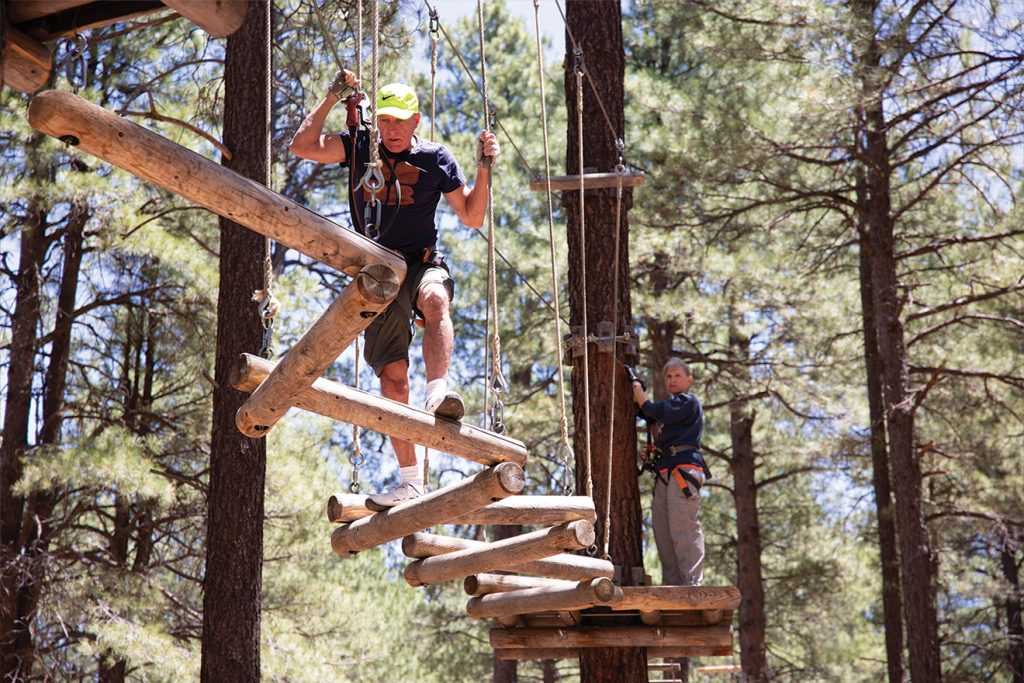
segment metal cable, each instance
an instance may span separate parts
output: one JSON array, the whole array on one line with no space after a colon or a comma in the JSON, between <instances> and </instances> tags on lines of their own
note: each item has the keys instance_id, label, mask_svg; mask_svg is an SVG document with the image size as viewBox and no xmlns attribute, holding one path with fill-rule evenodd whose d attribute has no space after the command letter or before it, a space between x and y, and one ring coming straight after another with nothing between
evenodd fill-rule
<instances>
[{"instance_id":1,"label":"metal cable","mask_svg":"<svg viewBox=\"0 0 1024 683\"><path fill-rule=\"evenodd\" d=\"M618 362L618 346L617 339L619 315L619 283L620 233L623 187L623 178L625 174L625 166L623 162L624 142L621 138L616 140L616 147L619 154L619 161L616 167L616 195L614 251L613 266L615 273L613 279L613 294L612 361L609 372L611 386L610 390L609 427L604 530L604 558L610 560L609 551L610 542L612 469L614 453L614 432L616 412L616 391Z\"/></svg>"},{"instance_id":2,"label":"metal cable","mask_svg":"<svg viewBox=\"0 0 1024 683\"><path fill-rule=\"evenodd\" d=\"M581 268L581 283L583 295L582 331L583 345L583 367L584 421L587 428L585 432L585 460L587 469L586 486L586 495L593 497L593 484L590 431L589 368L589 348L587 287L586 278L587 263L586 254L585 188L583 169L584 165L583 114L583 75L585 71L582 49L578 47L574 50L574 72L576 77L578 145L579 199Z\"/></svg>"}]
</instances>

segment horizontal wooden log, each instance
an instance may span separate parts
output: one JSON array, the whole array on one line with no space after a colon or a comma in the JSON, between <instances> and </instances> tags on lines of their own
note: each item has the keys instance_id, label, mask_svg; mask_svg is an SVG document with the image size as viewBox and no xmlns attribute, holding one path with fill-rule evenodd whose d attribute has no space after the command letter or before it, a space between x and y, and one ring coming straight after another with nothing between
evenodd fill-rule
<instances>
[{"instance_id":1,"label":"horizontal wooden log","mask_svg":"<svg viewBox=\"0 0 1024 683\"><path fill-rule=\"evenodd\" d=\"M514 571L521 574L573 581L582 581L600 577L613 578L614 568L610 561L585 556L568 554L558 554L543 559L526 562L514 566ZM403 551L407 556L415 558L433 557L466 549L487 546L485 542L477 541L421 532L405 538L402 545Z\"/></svg>"},{"instance_id":2,"label":"horizontal wooden log","mask_svg":"<svg viewBox=\"0 0 1024 683\"><path fill-rule=\"evenodd\" d=\"M239 408L236 414L236 425L243 434L250 437L263 437L295 403L299 394L309 389L334 361L394 298L399 290L400 282L392 270L384 265L374 264L363 268L317 321L288 352L269 375Z\"/></svg>"},{"instance_id":3,"label":"horizontal wooden log","mask_svg":"<svg viewBox=\"0 0 1024 683\"><path fill-rule=\"evenodd\" d=\"M404 258L354 231L346 229L262 185L138 125L68 92L49 90L35 96L29 105L29 122L35 129L76 146L80 149L159 186L353 277L368 264L385 264L402 280L407 272Z\"/></svg>"},{"instance_id":4,"label":"horizontal wooden log","mask_svg":"<svg viewBox=\"0 0 1024 683\"><path fill-rule=\"evenodd\" d=\"M486 543L481 547L469 548L437 556L416 560L405 567L405 580L411 585L435 584L481 572L506 569L563 552L589 547L595 540L594 525L584 520L577 520L554 527L516 536L491 543Z\"/></svg>"},{"instance_id":5,"label":"horizontal wooden log","mask_svg":"<svg viewBox=\"0 0 1024 683\"><path fill-rule=\"evenodd\" d=\"M445 522L473 508L522 491L525 481L522 468L514 463L501 463L474 476L371 516L337 528L332 534L331 540L334 551L343 557Z\"/></svg>"},{"instance_id":6,"label":"horizontal wooden log","mask_svg":"<svg viewBox=\"0 0 1024 683\"><path fill-rule=\"evenodd\" d=\"M14 24L18 24L60 12L64 10L89 4L95 0L17 0L7 3L8 20Z\"/></svg>"},{"instance_id":7,"label":"horizontal wooden log","mask_svg":"<svg viewBox=\"0 0 1024 683\"><path fill-rule=\"evenodd\" d=\"M470 598L467 604L467 613L472 618L493 618L501 616L520 615L548 611L570 612L610 603L621 599L623 593L610 579L600 578L585 582L581 582L570 587L558 587L544 586L508 592L496 593Z\"/></svg>"},{"instance_id":8,"label":"horizontal wooden log","mask_svg":"<svg viewBox=\"0 0 1024 683\"><path fill-rule=\"evenodd\" d=\"M11 26L2 26L0 30L4 30L3 51L1 58L2 66L2 81L4 85L21 92L32 94L44 86L49 79L53 64L50 50L40 42Z\"/></svg>"},{"instance_id":9,"label":"horizontal wooden log","mask_svg":"<svg viewBox=\"0 0 1024 683\"><path fill-rule=\"evenodd\" d=\"M13 22L27 34L43 42L49 42L65 36L73 36L88 30L95 29L141 17L155 12L166 11L164 4L158 0L94 0L90 2L67 2L63 0L56 0L38 11L29 10L37 15L32 18ZM21 0L8 3L12 8L22 4Z\"/></svg>"},{"instance_id":10,"label":"horizontal wooden log","mask_svg":"<svg viewBox=\"0 0 1024 683\"><path fill-rule=\"evenodd\" d=\"M451 523L455 524L500 525L552 525L575 520L584 520L594 523L597 517L592 497L584 496L543 496L523 495L511 497L463 515Z\"/></svg>"},{"instance_id":11,"label":"horizontal wooden log","mask_svg":"<svg viewBox=\"0 0 1024 683\"><path fill-rule=\"evenodd\" d=\"M471 596L478 596L544 587L569 589L577 586L578 582L555 579L507 574L479 573L465 577L463 585L464 591Z\"/></svg>"},{"instance_id":12,"label":"horizontal wooden log","mask_svg":"<svg viewBox=\"0 0 1024 683\"><path fill-rule=\"evenodd\" d=\"M182 16L190 20L212 36L217 37L225 37L231 35L241 27L246 15L247 3L236 0L163 0L164 4L173 9Z\"/></svg>"},{"instance_id":13,"label":"horizontal wooden log","mask_svg":"<svg viewBox=\"0 0 1024 683\"><path fill-rule=\"evenodd\" d=\"M662 614L660 610L647 611L643 610L639 611L641 622L646 625L659 625L662 621Z\"/></svg>"},{"instance_id":14,"label":"horizontal wooden log","mask_svg":"<svg viewBox=\"0 0 1024 683\"><path fill-rule=\"evenodd\" d=\"M623 589L623 600L615 604L614 610L637 610L643 612L651 612L661 610L737 610L740 602L740 593L737 588L729 586L626 586Z\"/></svg>"},{"instance_id":15,"label":"horizontal wooden log","mask_svg":"<svg viewBox=\"0 0 1024 683\"><path fill-rule=\"evenodd\" d=\"M367 495L360 494L338 493L329 497L327 505L327 519L334 523L347 523L373 515L375 512L367 507Z\"/></svg>"},{"instance_id":16,"label":"horizontal wooden log","mask_svg":"<svg viewBox=\"0 0 1024 683\"><path fill-rule=\"evenodd\" d=\"M681 668L679 662L671 662L667 663L656 664L652 663L647 666L648 671L679 671Z\"/></svg>"},{"instance_id":17,"label":"horizontal wooden log","mask_svg":"<svg viewBox=\"0 0 1024 683\"><path fill-rule=\"evenodd\" d=\"M516 648L512 649L494 649L495 655L502 660L546 660L577 659L582 651L578 648ZM646 647L647 659L718 656L731 656L733 653L731 648L683 647Z\"/></svg>"},{"instance_id":18,"label":"horizontal wooden log","mask_svg":"<svg viewBox=\"0 0 1024 683\"><path fill-rule=\"evenodd\" d=\"M695 672L703 674L738 673L742 673L742 666L735 664L727 664L725 665L705 665L695 668Z\"/></svg>"},{"instance_id":19,"label":"horizontal wooden log","mask_svg":"<svg viewBox=\"0 0 1024 683\"><path fill-rule=\"evenodd\" d=\"M525 628L513 629L493 628L490 632L490 643L493 649L533 648L664 647L687 647L713 649L732 648L732 628L726 625L698 627L658 627L636 626L602 627L581 627L568 629L548 628Z\"/></svg>"},{"instance_id":20,"label":"horizontal wooden log","mask_svg":"<svg viewBox=\"0 0 1024 683\"><path fill-rule=\"evenodd\" d=\"M597 189L617 188L618 173L588 173L583 176L584 190ZM580 176L576 175L550 177L552 191L578 190L580 185ZM633 187L645 184L645 173L637 171L637 172L628 173L621 178L623 187ZM542 178L531 180L530 185L531 191L546 191L547 183Z\"/></svg>"},{"instance_id":21,"label":"horizontal wooden log","mask_svg":"<svg viewBox=\"0 0 1024 683\"><path fill-rule=\"evenodd\" d=\"M309 411L422 445L486 465L494 465L501 462L513 462L523 466L527 455L525 446L522 442L465 424L440 418L407 405L349 387L325 378L321 378L295 398L294 405ZM244 353L236 362L230 374L231 385L242 391L252 392L275 367L275 363Z\"/></svg>"}]
</instances>

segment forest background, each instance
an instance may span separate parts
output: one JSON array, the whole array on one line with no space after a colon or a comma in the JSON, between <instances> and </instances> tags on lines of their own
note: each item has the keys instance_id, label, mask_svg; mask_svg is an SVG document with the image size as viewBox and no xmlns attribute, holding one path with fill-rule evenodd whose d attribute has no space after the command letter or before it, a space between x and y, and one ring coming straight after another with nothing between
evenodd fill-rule
<instances>
[{"instance_id":1,"label":"forest background","mask_svg":"<svg viewBox=\"0 0 1024 683\"><path fill-rule=\"evenodd\" d=\"M667 348L693 365L707 413L706 443L715 475L703 498L708 584L736 584L739 559L756 543L768 680L877 681L888 675L883 590L908 584L884 580L880 531L893 508L878 503L877 438L887 435L868 398L882 375L872 364L869 325L871 258L881 252L866 236L864 208L878 181L858 164L874 142L859 125L884 103L891 221L899 343L873 349L883 355L901 345L919 486L895 476L891 488L916 485L921 495L942 670L946 681L1024 680L1021 622L1024 505L1023 228L1019 204L1024 163L1024 34L1019 6L982 3L692 2L625 4L627 164L648 174L630 213L631 296L647 375L653 379ZM0 385L4 387L4 572L38 585L30 678L177 681L199 677L218 244L217 218L28 128L25 95L1 94ZM486 624L468 620L458 585L412 590L401 579L401 552L393 545L342 560L329 551L325 498L350 482L351 427L293 411L268 437L262 628L262 677L277 681L481 681L492 676ZM505 150L494 181L500 308L508 431L529 446L528 493L559 493L568 474L560 459L547 208L543 194L524 189L543 166L534 28L498 1L485 8L489 79ZM218 156L224 45L183 20L159 18L89 32L89 58L72 80L62 72L55 83L213 158ZM343 172L290 157L286 142L337 69L310 2L274 2L272 187L345 225ZM445 214L441 239L457 280L455 378L469 401L469 421L481 415L487 347L486 242ZM481 121L476 17L448 20L440 18L453 44L440 43L435 133L469 167ZM274 249L274 290L283 303L274 346L282 351L304 333L346 283L337 273L281 248ZM430 50L422 4L386 3L381 38L382 80L412 80L428 112ZM554 173L561 173L565 144L562 45L548 43L547 96ZM361 485L375 490L395 479L389 447L379 435L362 434ZM324 19L343 59L354 61L354 14L344 1L324 5ZM8 389L26 324L31 333L29 395L11 401ZM431 453L433 487L471 475L470 465ZM576 680L573 661L552 669L521 663L519 680ZM346 352L329 375L374 388L372 376ZM556 201L554 243L559 272L566 272L565 230ZM738 506L758 520L756 540L737 529ZM648 546L644 566L657 578L657 554ZM735 444L745 435L749 458L741 462ZM640 482L647 512L651 480ZM864 54L878 56L866 76ZM863 50L865 30L878 50Z\"/></svg>"}]
</instances>

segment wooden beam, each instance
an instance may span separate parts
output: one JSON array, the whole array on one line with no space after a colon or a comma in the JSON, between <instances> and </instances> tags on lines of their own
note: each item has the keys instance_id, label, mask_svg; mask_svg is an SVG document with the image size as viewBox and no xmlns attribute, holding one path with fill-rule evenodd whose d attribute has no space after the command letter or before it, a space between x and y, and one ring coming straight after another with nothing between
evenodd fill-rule
<instances>
[{"instance_id":1,"label":"wooden beam","mask_svg":"<svg viewBox=\"0 0 1024 683\"><path fill-rule=\"evenodd\" d=\"M10 25L0 27L4 31L3 52L0 56L0 64L2 64L2 81L4 85L21 92L32 94L44 86L49 79L52 68L52 58L49 48Z\"/></svg>"},{"instance_id":2,"label":"wooden beam","mask_svg":"<svg viewBox=\"0 0 1024 683\"><path fill-rule=\"evenodd\" d=\"M294 405L309 411L422 445L486 465L493 465L503 462L514 462L522 467L528 454L522 442L462 423L444 419L395 401L349 387L325 378L319 378L307 389L296 396ZM242 391L253 392L275 367L275 363L249 354L241 354L230 372L231 385ZM343 520L339 511L339 518L331 521L353 521L366 515L354 512L351 520ZM342 504L355 504L354 500L346 498Z\"/></svg>"},{"instance_id":3,"label":"wooden beam","mask_svg":"<svg viewBox=\"0 0 1024 683\"><path fill-rule=\"evenodd\" d=\"M327 505L327 517L330 522L336 523L347 523L373 515L375 512L367 507L367 495L359 494L337 493L330 496Z\"/></svg>"},{"instance_id":4,"label":"wooden beam","mask_svg":"<svg viewBox=\"0 0 1024 683\"><path fill-rule=\"evenodd\" d=\"M730 626L719 625L700 627L650 627L642 626L555 628L524 628L514 629L492 628L490 632L490 643L493 649L533 648L664 647L691 647L717 651L727 647L732 650L732 631Z\"/></svg>"},{"instance_id":5,"label":"wooden beam","mask_svg":"<svg viewBox=\"0 0 1024 683\"><path fill-rule=\"evenodd\" d=\"M481 572L508 569L533 560L538 560L559 553L588 547L594 543L595 535L593 524L584 520L578 520L557 526L437 556L416 560L405 567L405 581L414 586L439 583Z\"/></svg>"},{"instance_id":6,"label":"wooden beam","mask_svg":"<svg viewBox=\"0 0 1024 683\"><path fill-rule=\"evenodd\" d=\"M495 655L501 660L543 660L576 659L580 656L581 652L580 648L515 648L513 649L495 649ZM655 659L708 656L729 656L733 654L731 647L712 649L701 647L693 647L682 646L678 647L648 647L646 651L648 659Z\"/></svg>"},{"instance_id":7,"label":"wooden beam","mask_svg":"<svg viewBox=\"0 0 1024 683\"><path fill-rule=\"evenodd\" d=\"M577 586L579 582L506 574L480 573L465 577L463 585L465 591L468 595L476 597L489 594L510 592L542 587L547 587L569 589Z\"/></svg>"},{"instance_id":8,"label":"wooden beam","mask_svg":"<svg viewBox=\"0 0 1024 683\"><path fill-rule=\"evenodd\" d=\"M523 495L508 498L471 512L452 521L453 524L519 525L552 525L575 520L584 520L594 523L597 517L592 498L585 496L545 496Z\"/></svg>"},{"instance_id":9,"label":"wooden beam","mask_svg":"<svg viewBox=\"0 0 1024 683\"><path fill-rule=\"evenodd\" d=\"M89 4L94 0L15 0L7 4L8 22L18 24L45 16L55 14L71 8Z\"/></svg>"},{"instance_id":10,"label":"wooden beam","mask_svg":"<svg viewBox=\"0 0 1024 683\"><path fill-rule=\"evenodd\" d=\"M469 616L475 619L527 614L548 611L571 612L610 603L621 599L622 595L621 589L608 578L599 578L566 587L543 586L508 592L496 593L469 598L466 609Z\"/></svg>"},{"instance_id":11,"label":"wooden beam","mask_svg":"<svg viewBox=\"0 0 1024 683\"><path fill-rule=\"evenodd\" d=\"M405 277L406 265L403 257L352 231L343 228L285 197L196 153L68 92L50 90L33 97L29 107L29 122L37 130L77 146L82 150L166 189L353 277L367 265L382 264L394 271L400 280Z\"/></svg>"},{"instance_id":12,"label":"wooden beam","mask_svg":"<svg viewBox=\"0 0 1024 683\"><path fill-rule=\"evenodd\" d=\"M742 669L741 665L731 664L725 665L706 665L698 667L694 670L698 673L705 674L736 673L741 673Z\"/></svg>"},{"instance_id":13,"label":"wooden beam","mask_svg":"<svg viewBox=\"0 0 1024 683\"><path fill-rule=\"evenodd\" d=\"M669 663L655 664L648 664L648 671L679 671L681 668L679 662L667 662Z\"/></svg>"},{"instance_id":14,"label":"wooden beam","mask_svg":"<svg viewBox=\"0 0 1024 683\"><path fill-rule=\"evenodd\" d=\"M474 476L371 516L337 528L331 535L332 547L337 554L344 556L368 549L444 522L475 507L522 491L525 481L522 468L515 463L505 462L485 470Z\"/></svg>"},{"instance_id":15,"label":"wooden beam","mask_svg":"<svg viewBox=\"0 0 1024 683\"><path fill-rule=\"evenodd\" d=\"M245 18L247 7L247 3L234 0L163 0L164 4L173 9L182 16L190 20L212 36L217 37L227 37L239 29Z\"/></svg>"},{"instance_id":16,"label":"wooden beam","mask_svg":"<svg viewBox=\"0 0 1024 683\"><path fill-rule=\"evenodd\" d=\"M239 408L236 414L236 425L243 434L250 437L263 437L295 403L297 396L311 387L333 362L395 297L399 290L400 282L392 270L382 264L368 265L346 286L342 293L316 322L288 352L269 375Z\"/></svg>"},{"instance_id":17,"label":"wooden beam","mask_svg":"<svg viewBox=\"0 0 1024 683\"><path fill-rule=\"evenodd\" d=\"M560 554L542 559L530 561L515 566L513 571L522 574L573 581L581 581L604 576L610 578L614 577L614 567L610 561L585 556L569 554ZM421 532L404 538L402 546L403 551L407 556L415 558L433 557L466 549L487 546L484 542Z\"/></svg>"},{"instance_id":18,"label":"wooden beam","mask_svg":"<svg viewBox=\"0 0 1024 683\"><path fill-rule=\"evenodd\" d=\"M87 30L99 28L143 16L166 9L160 0L100 0L85 3L77 2L65 2L58 0L54 8L33 18L20 21L11 21L27 34L41 41L47 42ZM20 2L12 2L11 6L17 6Z\"/></svg>"},{"instance_id":19,"label":"wooden beam","mask_svg":"<svg viewBox=\"0 0 1024 683\"><path fill-rule=\"evenodd\" d=\"M651 612L661 610L737 610L740 603L740 593L737 588L729 586L627 586L623 588L623 600L614 606L615 611L628 610L637 610L643 612Z\"/></svg>"},{"instance_id":20,"label":"wooden beam","mask_svg":"<svg viewBox=\"0 0 1024 683\"><path fill-rule=\"evenodd\" d=\"M597 189L617 188L618 173L588 173L583 176L584 190ZM580 175L571 175L569 176L550 176L551 191L561 191L578 190L580 185ZM622 178L622 187L633 187L643 185L645 181L645 174L640 171L625 174ZM547 185L543 179L535 179L530 182L530 191L546 191Z\"/></svg>"}]
</instances>

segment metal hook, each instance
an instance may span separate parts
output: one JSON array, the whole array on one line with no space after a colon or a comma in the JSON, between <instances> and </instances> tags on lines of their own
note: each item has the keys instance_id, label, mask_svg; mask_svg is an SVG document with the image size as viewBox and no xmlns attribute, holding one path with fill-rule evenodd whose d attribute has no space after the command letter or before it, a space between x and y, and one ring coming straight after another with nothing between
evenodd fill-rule
<instances>
[{"instance_id":1,"label":"metal hook","mask_svg":"<svg viewBox=\"0 0 1024 683\"><path fill-rule=\"evenodd\" d=\"M437 37L439 30L439 17L436 8L432 8L430 11L429 24L429 32L432 36Z\"/></svg>"},{"instance_id":2,"label":"metal hook","mask_svg":"<svg viewBox=\"0 0 1024 683\"><path fill-rule=\"evenodd\" d=\"M573 69L578 77L582 77L585 73L583 50L581 45L576 45L574 48L574 62Z\"/></svg>"}]
</instances>

